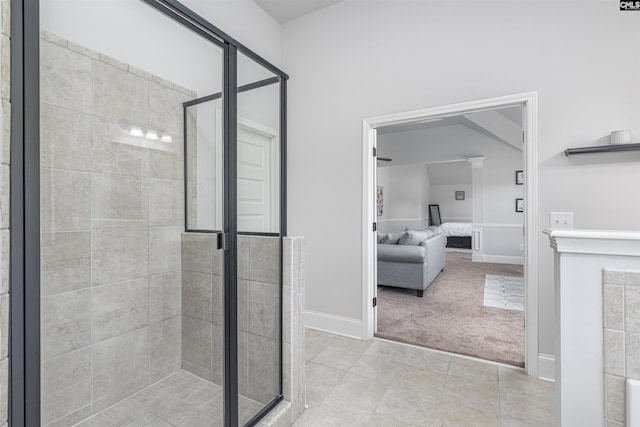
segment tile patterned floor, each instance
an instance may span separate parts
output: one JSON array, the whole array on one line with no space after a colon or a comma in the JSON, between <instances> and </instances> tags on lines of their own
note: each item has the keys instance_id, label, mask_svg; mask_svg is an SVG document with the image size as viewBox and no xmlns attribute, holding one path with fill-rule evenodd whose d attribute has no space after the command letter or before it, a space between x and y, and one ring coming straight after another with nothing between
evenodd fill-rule
<instances>
[{"instance_id":1,"label":"tile patterned floor","mask_svg":"<svg viewBox=\"0 0 640 427\"><path fill-rule=\"evenodd\" d=\"M307 329L306 356L307 402L309 407L293 426L297 427L320 426L497 426L553 426L554 384L528 377L520 370L434 352L429 350L381 340L365 342Z\"/></svg>"},{"instance_id":2,"label":"tile patterned floor","mask_svg":"<svg viewBox=\"0 0 640 427\"><path fill-rule=\"evenodd\" d=\"M212 427L222 426L222 408L223 404L222 387L198 377L186 371L182 370L150 386L129 398L76 425L76 427L132 427L136 426L155 427ZM264 406L240 395L239 402L240 419L246 421L260 410Z\"/></svg>"},{"instance_id":3,"label":"tile patterned floor","mask_svg":"<svg viewBox=\"0 0 640 427\"><path fill-rule=\"evenodd\" d=\"M553 426L553 384L525 376L520 370L434 352L429 350L381 340L365 342L307 329L306 344L307 410L293 426L298 427L321 426L379 426L390 427L413 426L536 426ZM203 427L222 426L222 388L185 371L180 371L75 426L80 427L146 426L151 427ZM262 406L241 396L240 418L245 421Z\"/></svg>"}]
</instances>

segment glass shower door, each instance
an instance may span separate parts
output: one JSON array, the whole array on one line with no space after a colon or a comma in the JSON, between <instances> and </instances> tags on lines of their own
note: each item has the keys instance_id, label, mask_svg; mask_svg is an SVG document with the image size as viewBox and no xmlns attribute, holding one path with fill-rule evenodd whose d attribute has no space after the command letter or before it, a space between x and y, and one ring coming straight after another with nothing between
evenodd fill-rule
<instances>
[{"instance_id":1,"label":"glass shower door","mask_svg":"<svg viewBox=\"0 0 640 427\"><path fill-rule=\"evenodd\" d=\"M247 56L238 54L237 135L237 205L238 251L238 407L240 424L245 424L281 395L281 343L282 335L281 284L282 233L281 226L281 153L280 78Z\"/></svg>"}]
</instances>

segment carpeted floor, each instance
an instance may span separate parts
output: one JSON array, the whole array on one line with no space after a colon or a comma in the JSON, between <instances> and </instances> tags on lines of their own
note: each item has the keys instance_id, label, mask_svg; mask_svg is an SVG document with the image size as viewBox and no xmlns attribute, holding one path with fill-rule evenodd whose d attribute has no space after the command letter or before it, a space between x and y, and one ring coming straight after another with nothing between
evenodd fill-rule
<instances>
[{"instance_id":1,"label":"carpeted floor","mask_svg":"<svg viewBox=\"0 0 640 427\"><path fill-rule=\"evenodd\" d=\"M524 366L524 312L483 306L485 277L487 274L504 276L523 277L523 266L488 263L471 263L471 254L448 252L445 271L438 276L425 292L423 298L416 297L415 291L382 286L378 287L378 337L480 358L522 367Z\"/></svg>"}]
</instances>

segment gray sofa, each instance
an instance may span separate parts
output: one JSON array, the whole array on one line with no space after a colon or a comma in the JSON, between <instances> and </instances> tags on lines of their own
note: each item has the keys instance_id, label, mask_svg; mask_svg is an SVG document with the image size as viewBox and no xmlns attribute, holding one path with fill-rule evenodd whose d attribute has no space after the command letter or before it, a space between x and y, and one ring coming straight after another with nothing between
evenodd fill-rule
<instances>
[{"instance_id":1,"label":"gray sofa","mask_svg":"<svg viewBox=\"0 0 640 427\"><path fill-rule=\"evenodd\" d=\"M422 297L425 290L445 267L446 257L445 249L447 240L443 234L424 233L419 231L409 231L402 233L378 234L377 269L377 284L382 285L410 289L415 289L418 297ZM425 238L428 234L432 237Z\"/></svg>"}]
</instances>

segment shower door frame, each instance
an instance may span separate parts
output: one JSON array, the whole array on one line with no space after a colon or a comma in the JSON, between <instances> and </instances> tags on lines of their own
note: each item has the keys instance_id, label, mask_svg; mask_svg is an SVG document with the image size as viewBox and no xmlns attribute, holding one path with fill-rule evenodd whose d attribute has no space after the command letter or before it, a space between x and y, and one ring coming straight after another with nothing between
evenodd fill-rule
<instances>
[{"instance_id":1,"label":"shower door frame","mask_svg":"<svg viewBox=\"0 0 640 427\"><path fill-rule=\"evenodd\" d=\"M12 427L39 426L41 418L40 293L40 146L39 45L40 41L39 0L11 0L11 111L10 228L10 294L8 422ZM279 313L280 317L279 368L279 394L246 424L251 426L256 424L283 399L282 239L287 234L286 195L286 84L289 76L278 68L176 0L139 0L222 48L224 52L223 124L224 154L224 248L225 254L224 309L224 426L238 426L237 269L237 114L237 53L240 52L276 75L280 82L280 278Z\"/></svg>"}]
</instances>

